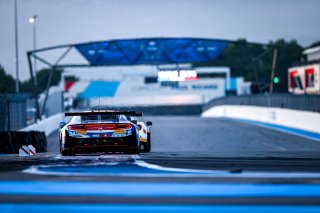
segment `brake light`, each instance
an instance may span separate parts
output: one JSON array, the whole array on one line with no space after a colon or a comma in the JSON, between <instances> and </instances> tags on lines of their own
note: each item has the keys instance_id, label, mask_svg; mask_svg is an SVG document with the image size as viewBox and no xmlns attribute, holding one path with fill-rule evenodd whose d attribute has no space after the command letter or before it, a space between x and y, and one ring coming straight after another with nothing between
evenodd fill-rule
<instances>
[{"instance_id":1,"label":"brake light","mask_svg":"<svg viewBox=\"0 0 320 213\"><path fill-rule=\"evenodd\" d=\"M116 129L116 124L86 124L85 126L86 130L112 130Z\"/></svg>"},{"instance_id":2,"label":"brake light","mask_svg":"<svg viewBox=\"0 0 320 213\"><path fill-rule=\"evenodd\" d=\"M70 125L69 128L71 130L105 130L125 129L127 129L131 128L131 124L83 124L78 124L74 125Z\"/></svg>"},{"instance_id":3,"label":"brake light","mask_svg":"<svg viewBox=\"0 0 320 213\"><path fill-rule=\"evenodd\" d=\"M85 129L88 130L99 130L99 126L97 125L85 125Z\"/></svg>"},{"instance_id":4,"label":"brake light","mask_svg":"<svg viewBox=\"0 0 320 213\"><path fill-rule=\"evenodd\" d=\"M127 129L131 128L131 124L117 124L117 128Z\"/></svg>"},{"instance_id":5,"label":"brake light","mask_svg":"<svg viewBox=\"0 0 320 213\"><path fill-rule=\"evenodd\" d=\"M116 129L116 126L118 125L114 124L101 124L102 130L112 130Z\"/></svg>"},{"instance_id":6,"label":"brake light","mask_svg":"<svg viewBox=\"0 0 320 213\"><path fill-rule=\"evenodd\" d=\"M70 125L69 128L71 130L84 130L85 129L84 125Z\"/></svg>"}]
</instances>

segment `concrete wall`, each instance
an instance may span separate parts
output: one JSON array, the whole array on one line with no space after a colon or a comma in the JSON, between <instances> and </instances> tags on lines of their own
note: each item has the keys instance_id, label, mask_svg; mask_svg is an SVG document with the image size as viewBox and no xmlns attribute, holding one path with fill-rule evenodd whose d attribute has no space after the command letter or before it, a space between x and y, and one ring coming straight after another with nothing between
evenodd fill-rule
<instances>
[{"instance_id":1,"label":"concrete wall","mask_svg":"<svg viewBox=\"0 0 320 213\"><path fill-rule=\"evenodd\" d=\"M18 131L36 131L45 132L45 135L48 136L53 132L59 128L59 122L63 121L65 120L64 115L64 113L60 113L55 115L54 115L47 118L37 123L31 125Z\"/></svg>"},{"instance_id":2,"label":"concrete wall","mask_svg":"<svg viewBox=\"0 0 320 213\"><path fill-rule=\"evenodd\" d=\"M47 117L60 113L64 111L64 101L63 88L60 84L59 86L54 86L50 87L49 94L46 105L45 112L45 116ZM45 98L45 92L40 95L39 100L40 109L42 110L42 106Z\"/></svg>"},{"instance_id":3,"label":"concrete wall","mask_svg":"<svg viewBox=\"0 0 320 213\"><path fill-rule=\"evenodd\" d=\"M276 93L271 95L267 94L242 95L240 96L228 96L216 99L213 100L203 106L203 112L211 108L216 106L231 105L236 105L253 106L274 108L291 109L301 111L307 111L316 112L320 113L320 95L298 95L288 94Z\"/></svg>"},{"instance_id":4,"label":"concrete wall","mask_svg":"<svg viewBox=\"0 0 320 213\"><path fill-rule=\"evenodd\" d=\"M202 113L202 117L223 117L230 118L243 119L273 124L304 130L317 133L320 133L320 113L316 113L304 111L277 108L259 107L254 106L226 105L213 107Z\"/></svg>"}]
</instances>

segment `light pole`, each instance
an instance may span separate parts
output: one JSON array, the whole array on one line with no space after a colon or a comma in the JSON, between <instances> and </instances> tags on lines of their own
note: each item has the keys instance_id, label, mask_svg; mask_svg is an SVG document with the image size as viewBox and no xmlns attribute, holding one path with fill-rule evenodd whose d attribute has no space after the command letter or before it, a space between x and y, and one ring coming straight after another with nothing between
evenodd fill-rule
<instances>
[{"instance_id":1,"label":"light pole","mask_svg":"<svg viewBox=\"0 0 320 213\"><path fill-rule=\"evenodd\" d=\"M16 77L16 83L15 87L16 93L19 93L19 57L18 40L18 13L17 0L14 0L14 16L15 34L15 59Z\"/></svg>"},{"instance_id":2,"label":"light pole","mask_svg":"<svg viewBox=\"0 0 320 213\"><path fill-rule=\"evenodd\" d=\"M36 21L38 16L37 15L33 15L33 16L29 18L29 24L30 22L33 26L33 49L36 50ZM37 71L36 60L34 57L34 68L35 76L34 74L35 78L35 85L37 85Z\"/></svg>"}]
</instances>

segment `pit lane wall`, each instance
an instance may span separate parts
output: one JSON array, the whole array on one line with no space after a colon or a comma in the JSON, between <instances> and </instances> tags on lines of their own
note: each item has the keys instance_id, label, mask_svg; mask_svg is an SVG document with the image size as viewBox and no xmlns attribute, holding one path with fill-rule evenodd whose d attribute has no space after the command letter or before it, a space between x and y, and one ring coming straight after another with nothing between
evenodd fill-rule
<instances>
[{"instance_id":1,"label":"pit lane wall","mask_svg":"<svg viewBox=\"0 0 320 213\"><path fill-rule=\"evenodd\" d=\"M45 132L45 135L48 136L53 132L59 128L59 122L64 121L64 113L58 113L40 121L25 128L18 130L23 132L34 131Z\"/></svg>"},{"instance_id":2,"label":"pit lane wall","mask_svg":"<svg viewBox=\"0 0 320 213\"><path fill-rule=\"evenodd\" d=\"M263 107L250 106L240 105L222 105L213 107L207 110L202 113L202 117L221 117L251 121L256 122L273 125L291 128L305 131L315 133L316 137L320 139L320 130L319 126L320 122L320 113L311 112L296 110L279 108Z\"/></svg>"},{"instance_id":3,"label":"pit lane wall","mask_svg":"<svg viewBox=\"0 0 320 213\"><path fill-rule=\"evenodd\" d=\"M64 121L64 113L58 113L42 120L36 123L24 128L17 131L10 131L0 132L0 138L3 138L0 142L0 154L17 154L21 146L26 145L33 145L37 152L47 152L47 137L59 128L59 122Z\"/></svg>"}]
</instances>

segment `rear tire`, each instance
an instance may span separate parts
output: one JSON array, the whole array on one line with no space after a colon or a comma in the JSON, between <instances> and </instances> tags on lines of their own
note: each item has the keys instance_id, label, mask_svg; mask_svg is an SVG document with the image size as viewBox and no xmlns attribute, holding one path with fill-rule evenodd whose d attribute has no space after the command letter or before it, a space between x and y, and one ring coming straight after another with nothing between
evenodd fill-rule
<instances>
[{"instance_id":1,"label":"rear tire","mask_svg":"<svg viewBox=\"0 0 320 213\"><path fill-rule=\"evenodd\" d=\"M60 152L62 156L73 156L72 151L70 150L61 149L61 151Z\"/></svg>"},{"instance_id":2,"label":"rear tire","mask_svg":"<svg viewBox=\"0 0 320 213\"><path fill-rule=\"evenodd\" d=\"M127 153L132 154L138 154L140 153L139 138L137 138L136 130L134 130L132 136L129 138L127 139L129 140L128 143L130 147L129 152Z\"/></svg>"},{"instance_id":3,"label":"rear tire","mask_svg":"<svg viewBox=\"0 0 320 213\"><path fill-rule=\"evenodd\" d=\"M147 142L143 144L143 151L146 152L150 152L151 150L151 134L149 133L147 133Z\"/></svg>"},{"instance_id":4,"label":"rear tire","mask_svg":"<svg viewBox=\"0 0 320 213\"><path fill-rule=\"evenodd\" d=\"M130 153L131 154L140 154L140 148L131 148Z\"/></svg>"},{"instance_id":5,"label":"rear tire","mask_svg":"<svg viewBox=\"0 0 320 213\"><path fill-rule=\"evenodd\" d=\"M150 142L144 142L142 146L143 146L143 147L142 151L145 152L150 152L151 150L151 146Z\"/></svg>"},{"instance_id":6,"label":"rear tire","mask_svg":"<svg viewBox=\"0 0 320 213\"><path fill-rule=\"evenodd\" d=\"M150 152L151 150L151 134L149 133L147 133L147 142L145 142L141 143L143 147L142 152Z\"/></svg>"},{"instance_id":7,"label":"rear tire","mask_svg":"<svg viewBox=\"0 0 320 213\"><path fill-rule=\"evenodd\" d=\"M60 152L62 156L70 156L75 155L73 154L71 149L63 149L62 146L62 137L63 137L62 133L58 136L60 136L59 139L60 148ZM68 141L66 139L68 135L68 133L66 130L65 143Z\"/></svg>"}]
</instances>

